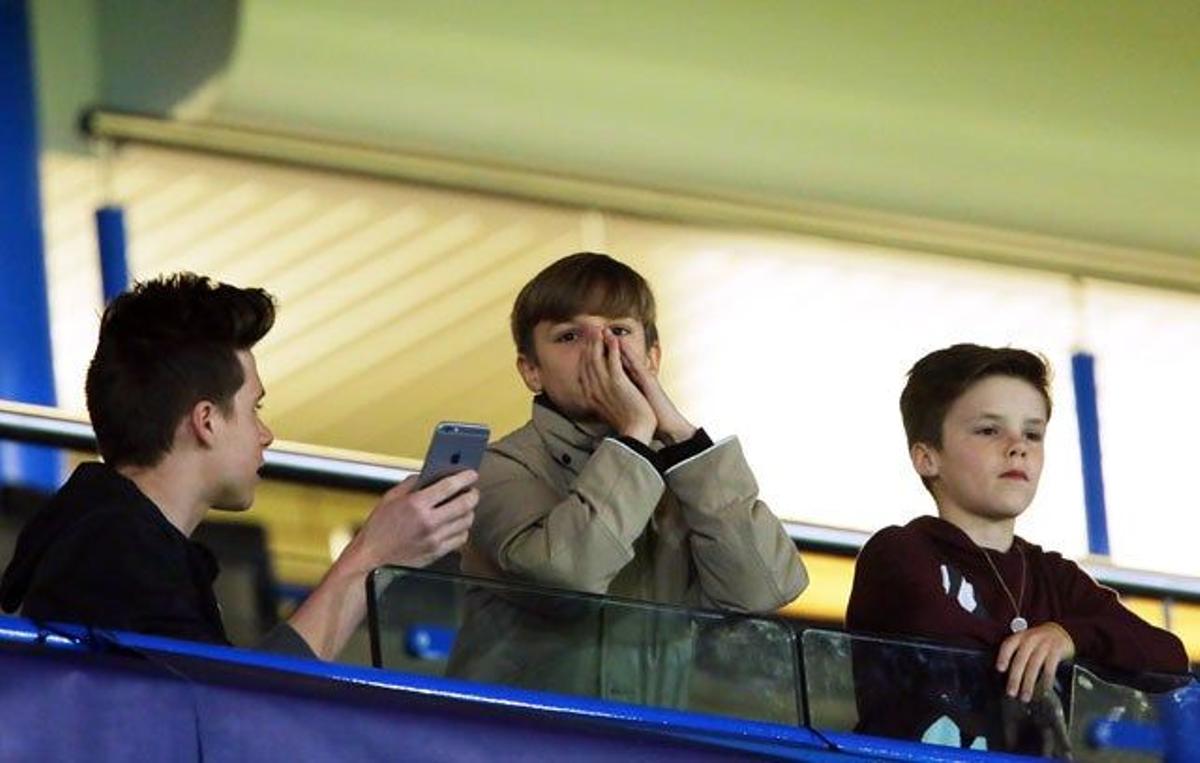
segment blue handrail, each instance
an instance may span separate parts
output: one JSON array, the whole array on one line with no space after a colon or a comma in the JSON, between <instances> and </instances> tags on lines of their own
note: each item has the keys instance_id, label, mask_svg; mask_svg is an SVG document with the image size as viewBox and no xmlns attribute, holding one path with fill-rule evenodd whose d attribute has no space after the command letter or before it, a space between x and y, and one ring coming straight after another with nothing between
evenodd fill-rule
<instances>
[{"instance_id":1,"label":"blue handrail","mask_svg":"<svg viewBox=\"0 0 1200 763\"><path fill-rule=\"evenodd\" d=\"M433 677L298 658L242 649L119 631L94 629L70 624L39 625L20 618L0 617L0 643L37 645L74 652L106 651L115 647L136 652L194 658L324 679L335 683L372 687L410 696L436 697L479 706L531 712L557 721L584 720L756 752L767 752L778 757L805 760L801 755L828 748L828 743L819 735L806 728L735 719L697 713L632 705L623 703L510 688L455 679Z\"/></svg>"}]
</instances>

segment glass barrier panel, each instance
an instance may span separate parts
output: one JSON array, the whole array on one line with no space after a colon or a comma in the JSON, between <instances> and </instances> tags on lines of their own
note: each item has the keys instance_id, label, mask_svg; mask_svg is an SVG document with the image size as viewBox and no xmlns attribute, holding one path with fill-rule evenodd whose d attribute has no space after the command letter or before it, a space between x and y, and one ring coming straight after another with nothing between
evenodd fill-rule
<instances>
[{"instance_id":1,"label":"glass barrier panel","mask_svg":"<svg viewBox=\"0 0 1200 763\"><path fill-rule=\"evenodd\" d=\"M1066 755L1070 747L1062 690L1027 704L1007 698L1003 678L995 669L992 656L981 652L931 644L904 642L816 629L805 631L801 637L804 672L804 686L809 725L818 730L845 731L964 748L1054 756Z\"/></svg>"},{"instance_id":2,"label":"glass barrier panel","mask_svg":"<svg viewBox=\"0 0 1200 763\"><path fill-rule=\"evenodd\" d=\"M787 623L773 619L677 607L426 570L390 567L376 570L369 580L370 629L374 661L378 666L420 674L452 677L501 685L795 725L801 721L796 635Z\"/></svg>"},{"instance_id":3,"label":"glass barrier panel","mask_svg":"<svg viewBox=\"0 0 1200 763\"><path fill-rule=\"evenodd\" d=\"M1080 759L1117 763L1136 763L1162 760L1164 750L1137 749L1134 745L1122 744L1121 734L1115 734L1111 744L1097 745L1096 733L1098 724L1105 722L1117 722L1129 729L1152 729L1161 734L1166 724L1179 721L1171 717L1164 718L1164 705L1184 692L1200 692L1194 681L1188 677L1152 674L1144 674L1119 681L1077 665L1073 674L1071 739L1075 749L1081 751ZM1194 728L1191 733L1200 735L1200 728Z\"/></svg>"}]
</instances>

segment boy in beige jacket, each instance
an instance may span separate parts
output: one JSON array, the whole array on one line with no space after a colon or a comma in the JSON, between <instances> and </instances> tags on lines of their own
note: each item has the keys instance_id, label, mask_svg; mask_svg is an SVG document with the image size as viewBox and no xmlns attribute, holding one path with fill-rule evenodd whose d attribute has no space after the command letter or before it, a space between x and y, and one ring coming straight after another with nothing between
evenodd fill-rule
<instances>
[{"instance_id":1,"label":"boy in beige jacket","mask_svg":"<svg viewBox=\"0 0 1200 763\"><path fill-rule=\"evenodd\" d=\"M511 318L519 374L534 396L530 422L491 445L480 470L480 502L463 560L463 572L670 604L767 613L793 600L807 585L805 569L789 536L757 494L757 485L735 437L715 443L680 412L658 381L661 350L656 330L654 297L646 281L631 268L603 254L579 253L552 263L524 287L516 299ZM511 641L509 667L501 672L470 670L465 674L511 683L530 661L514 633L522 624L498 611L494 597L492 610L476 601L457 651L460 657L483 645L470 643L474 625L486 621L494 657L495 637ZM614 690L602 680L606 696L646 697L644 689ZM497 664L496 659L475 659L472 665Z\"/></svg>"}]
</instances>

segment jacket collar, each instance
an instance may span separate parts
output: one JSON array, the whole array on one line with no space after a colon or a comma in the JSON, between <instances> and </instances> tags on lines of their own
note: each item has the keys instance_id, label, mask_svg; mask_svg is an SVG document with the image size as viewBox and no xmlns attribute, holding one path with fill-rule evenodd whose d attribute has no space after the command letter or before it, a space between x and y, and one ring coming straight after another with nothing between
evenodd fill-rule
<instances>
[{"instance_id":1,"label":"jacket collar","mask_svg":"<svg viewBox=\"0 0 1200 763\"><path fill-rule=\"evenodd\" d=\"M963 530L952 523L942 518L928 515L923 515L910 521L908 526L944 543L972 555L980 553L981 549ZM1018 557L1022 546L1028 549L1038 548L1018 536L1014 535L1012 544L1009 549L999 556L1008 557Z\"/></svg>"},{"instance_id":2,"label":"jacket collar","mask_svg":"<svg viewBox=\"0 0 1200 763\"><path fill-rule=\"evenodd\" d=\"M571 419L562 412L544 394L534 397L532 408L532 422L535 429L552 453L556 461L569 465L572 456L579 455L590 456L604 438L613 434L613 430L607 424L600 422L578 422ZM568 456L567 462L561 458L564 454Z\"/></svg>"}]
</instances>

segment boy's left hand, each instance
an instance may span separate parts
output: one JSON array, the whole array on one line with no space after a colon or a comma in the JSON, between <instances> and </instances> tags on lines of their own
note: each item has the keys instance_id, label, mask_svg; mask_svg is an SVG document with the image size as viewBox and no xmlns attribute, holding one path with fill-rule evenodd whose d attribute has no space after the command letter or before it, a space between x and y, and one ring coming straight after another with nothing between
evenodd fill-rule
<instances>
[{"instance_id":1,"label":"boy's left hand","mask_svg":"<svg viewBox=\"0 0 1200 763\"><path fill-rule=\"evenodd\" d=\"M1011 697L1017 697L1019 692L1021 701L1030 702L1040 682L1045 688L1051 687L1060 661L1073 659L1075 652L1075 646L1072 638L1062 626L1053 622L1047 622L1009 636L1001 644L996 663L997 671L1008 672L1007 694Z\"/></svg>"},{"instance_id":2,"label":"boy's left hand","mask_svg":"<svg viewBox=\"0 0 1200 763\"><path fill-rule=\"evenodd\" d=\"M649 367L645 359L629 352L624 343L620 343L623 366L633 382L641 391L651 406L657 418L658 423L657 436L668 444L672 444L689 440L698 429L685 419L665 392L654 370Z\"/></svg>"}]
</instances>

